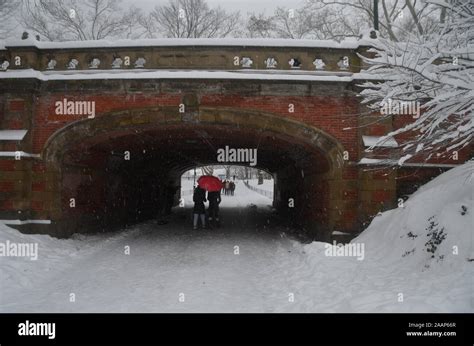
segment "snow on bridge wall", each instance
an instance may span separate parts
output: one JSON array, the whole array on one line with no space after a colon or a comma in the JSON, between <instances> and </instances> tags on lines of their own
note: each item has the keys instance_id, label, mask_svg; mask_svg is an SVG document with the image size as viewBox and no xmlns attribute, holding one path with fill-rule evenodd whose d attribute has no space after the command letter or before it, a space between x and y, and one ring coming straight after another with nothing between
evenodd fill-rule
<instances>
[{"instance_id":1,"label":"snow on bridge wall","mask_svg":"<svg viewBox=\"0 0 474 346\"><path fill-rule=\"evenodd\" d=\"M181 173L195 165L216 163L215 149L224 146L259 148L259 166L277 175L274 205L319 239L327 239L332 231L357 232L379 211L396 206L398 172L385 170L369 171L358 163L365 156L362 135L378 136L393 128L390 121L373 123L370 119L361 120L360 114L366 111L357 97L357 80L362 79L360 60L355 53L366 50L361 44L317 45L305 47L303 43L289 47L280 42L270 46L231 44L226 46L204 42L190 46L154 43L144 46L121 43L114 46L97 43L80 45L52 43L22 43L0 50L0 57L11 62L9 70L1 72L0 119L1 128L7 130L29 130L22 140L0 140L0 219L22 220L29 225L24 231L44 232L60 236L94 226L106 228L116 221L121 224L152 216L161 201L159 192L149 188L158 181L177 181ZM57 103L65 101L94 103L94 118L89 114L57 114ZM313 63L315 59L324 60L325 68L319 71ZM266 60L273 57L279 64L267 69ZM130 166L122 159L125 151L131 152ZM241 63L244 57L251 58L252 64L246 67ZM147 60L143 67L137 69L136 62L140 58ZM292 58L302 63L296 67L287 65ZM35 224L36 220L51 220L51 225ZM295 199L295 208L289 207L288 199ZM94 59L100 60L100 65L92 68ZM72 60L78 61L74 68L69 68ZM113 68L118 57L123 63ZM19 157L9 154L23 152Z\"/></svg>"}]
</instances>

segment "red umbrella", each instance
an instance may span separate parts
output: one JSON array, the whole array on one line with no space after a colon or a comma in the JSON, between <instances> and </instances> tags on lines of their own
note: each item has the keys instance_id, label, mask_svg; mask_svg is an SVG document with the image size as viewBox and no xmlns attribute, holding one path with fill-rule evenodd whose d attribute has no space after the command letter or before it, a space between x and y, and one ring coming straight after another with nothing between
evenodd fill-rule
<instances>
[{"instance_id":1,"label":"red umbrella","mask_svg":"<svg viewBox=\"0 0 474 346\"><path fill-rule=\"evenodd\" d=\"M204 175L206 176L201 176L198 180L198 185L202 188L208 191L220 191L223 187L221 180L217 177L209 175Z\"/></svg>"}]
</instances>

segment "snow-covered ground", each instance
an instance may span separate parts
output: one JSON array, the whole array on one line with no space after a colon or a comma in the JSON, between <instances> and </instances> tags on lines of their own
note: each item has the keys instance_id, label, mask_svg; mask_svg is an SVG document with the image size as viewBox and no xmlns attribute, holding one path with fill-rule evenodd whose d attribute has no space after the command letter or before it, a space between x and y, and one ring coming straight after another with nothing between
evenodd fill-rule
<instances>
[{"instance_id":1,"label":"snow-covered ground","mask_svg":"<svg viewBox=\"0 0 474 346\"><path fill-rule=\"evenodd\" d=\"M327 244L316 242L302 245L289 237L272 214L269 199L253 192L238 181L235 196L223 196L221 207L222 229L191 231L191 196L185 196L185 208L177 208L170 223L161 226L152 222L141 224L118 233L76 237L64 241L41 235L24 235L4 225L0 225L0 242L36 242L40 245L38 261L14 257L0 257L0 312L305 312L473 312L473 266L472 231L474 210L473 205L473 162L446 173L426 185L406 202L404 207L381 214L352 244L365 244L363 257L348 257L326 256ZM447 235L436 248L433 259L426 250L434 240L443 238L443 234ZM71 293L75 293L75 302L69 302ZM128 245L131 254L125 254ZM431 221L438 225L429 227Z\"/></svg>"},{"instance_id":2,"label":"snow-covered ground","mask_svg":"<svg viewBox=\"0 0 474 346\"><path fill-rule=\"evenodd\" d=\"M272 179L264 179L262 184L259 185L258 183L258 179L249 179L248 181L249 185L269 192L273 192L274 186L274 180Z\"/></svg>"}]
</instances>

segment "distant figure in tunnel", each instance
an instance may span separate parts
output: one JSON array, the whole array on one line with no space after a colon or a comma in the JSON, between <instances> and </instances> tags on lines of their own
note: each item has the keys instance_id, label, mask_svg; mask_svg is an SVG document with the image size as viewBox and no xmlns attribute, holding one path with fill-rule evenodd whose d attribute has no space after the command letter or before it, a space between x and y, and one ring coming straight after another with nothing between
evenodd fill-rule
<instances>
[{"instance_id":1,"label":"distant figure in tunnel","mask_svg":"<svg viewBox=\"0 0 474 346\"><path fill-rule=\"evenodd\" d=\"M225 195L229 195L230 191L230 182L227 180L225 180L224 185L225 191Z\"/></svg>"},{"instance_id":2,"label":"distant figure in tunnel","mask_svg":"<svg viewBox=\"0 0 474 346\"><path fill-rule=\"evenodd\" d=\"M219 215L219 205L221 201L221 195L220 191L209 191L208 193L209 209L208 207L209 221L209 227L218 227L220 226Z\"/></svg>"},{"instance_id":3,"label":"distant figure in tunnel","mask_svg":"<svg viewBox=\"0 0 474 346\"><path fill-rule=\"evenodd\" d=\"M205 196L206 191L198 186L197 186L194 191L193 198L194 203L193 216L193 228L195 231L198 227L198 221L200 217L201 221L202 228L205 228L206 224L205 219L206 219L205 210L206 195Z\"/></svg>"}]
</instances>

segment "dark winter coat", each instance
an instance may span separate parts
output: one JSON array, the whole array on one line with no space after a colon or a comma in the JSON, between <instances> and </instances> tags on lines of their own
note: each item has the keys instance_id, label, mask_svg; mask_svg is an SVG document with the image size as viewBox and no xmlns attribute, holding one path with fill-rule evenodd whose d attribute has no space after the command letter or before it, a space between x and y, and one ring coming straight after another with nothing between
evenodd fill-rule
<instances>
[{"instance_id":1,"label":"dark winter coat","mask_svg":"<svg viewBox=\"0 0 474 346\"><path fill-rule=\"evenodd\" d=\"M220 191L211 191L213 192L208 192L208 198L210 207L211 206L219 205L221 201L221 198Z\"/></svg>"},{"instance_id":2,"label":"dark winter coat","mask_svg":"<svg viewBox=\"0 0 474 346\"><path fill-rule=\"evenodd\" d=\"M206 200L205 191L203 188L202 190L199 186L195 188L193 196L194 206L193 212L199 214L204 214L205 212L205 207L204 203L208 200Z\"/></svg>"}]
</instances>

